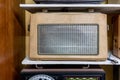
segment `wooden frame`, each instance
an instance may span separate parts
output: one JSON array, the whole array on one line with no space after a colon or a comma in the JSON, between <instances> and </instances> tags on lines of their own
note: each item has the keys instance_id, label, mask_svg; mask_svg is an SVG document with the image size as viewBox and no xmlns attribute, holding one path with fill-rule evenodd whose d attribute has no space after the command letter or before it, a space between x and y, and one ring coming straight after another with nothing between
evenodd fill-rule
<instances>
[{"instance_id":1,"label":"wooden frame","mask_svg":"<svg viewBox=\"0 0 120 80\"><path fill-rule=\"evenodd\" d=\"M29 57L30 59L39 60L97 60L95 61L100 60L106 60L108 52L107 47L107 18L106 14L98 13L36 13L31 15L31 23L30 40L30 52ZM90 56L92 55L86 56L80 56L76 55L78 56L68 55L38 55L37 50L37 27L35 27L39 24L59 24L57 23L62 24L76 24L81 23L79 24L85 23L89 24L93 23L91 24L97 24L95 23L99 24L99 32L100 30L99 37L99 54L97 55Z\"/></svg>"}]
</instances>

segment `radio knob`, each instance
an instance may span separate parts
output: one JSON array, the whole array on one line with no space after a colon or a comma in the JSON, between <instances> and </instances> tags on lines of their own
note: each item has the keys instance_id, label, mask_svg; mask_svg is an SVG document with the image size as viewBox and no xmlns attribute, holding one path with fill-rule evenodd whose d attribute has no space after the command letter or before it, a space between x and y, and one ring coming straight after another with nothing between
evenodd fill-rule
<instances>
[{"instance_id":1,"label":"radio knob","mask_svg":"<svg viewBox=\"0 0 120 80\"><path fill-rule=\"evenodd\" d=\"M82 78L82 80L87 80L87 78Z\"/></svg>"},{"instance_id":2,"label":"radio knob","mask_svg":"<svg viewBox=\"0 0 120 80\"><path fill-rule=\"evenodd\" d=\"M81 78L77 78L74 80L83 80Z\"/></svg>"},{"instance_id":3,"label":"radio knob","mask_svg":"<svg viewBox=\"0 0 120 80\"><path fill-rule=\"evenodd\" d=\"M89 78L89 80L98 80L95 78Z\"/></svg>"},{"instance_id":4,"label":"radio knob","mask_svg":"<svg viewBox=\"0 0 120 80\"><path fill-rule=\"evenodd\" d=\"M74 80L74 78L70 78L70 80Z\"/></svg>"},{"instance_id":5,"label":"radio knob","mask_svg":"<svg viewBox=\"0 0 120 80\"><path fill-rule=\"evenodd\" d=\"M69 78L66 80L76 80L73 78Z\"/></svg>"},{"instance_id":6,"label":"radio knob","mask_svg":"<svg viewBox=\"0 0 120 80\"><path fill-rule=\"evenodd\" d=\"M74 79L77 80L79 80L79 78Z\"/></svg>"}]
</instances>

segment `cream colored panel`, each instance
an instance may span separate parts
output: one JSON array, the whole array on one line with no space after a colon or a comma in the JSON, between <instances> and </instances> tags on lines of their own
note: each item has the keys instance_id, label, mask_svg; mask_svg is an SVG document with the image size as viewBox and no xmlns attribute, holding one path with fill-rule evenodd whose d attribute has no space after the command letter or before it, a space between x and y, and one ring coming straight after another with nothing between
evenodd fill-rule
<instances>
[{"instance_id":1,"label":"cream colored panel","mask_svg":"<svg viewBox=\"0 0 120 80\"><path fill-rule=\"evenodd\" d=\"M120 0L108 0L108 3L111 4L120 4Z\"/></svg>"}]
</instances>

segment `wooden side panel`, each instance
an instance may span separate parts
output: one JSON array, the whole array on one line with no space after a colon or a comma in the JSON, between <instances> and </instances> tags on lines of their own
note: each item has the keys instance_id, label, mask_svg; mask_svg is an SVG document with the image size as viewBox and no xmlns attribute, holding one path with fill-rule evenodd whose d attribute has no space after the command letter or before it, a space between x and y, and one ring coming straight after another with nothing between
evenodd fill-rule
<instances>
[{"instance_id":1,"label":"wooden side panel","mask_svg":"<svg viewBox=\"0 0 120 80\"><path fill-rule=\"evenodd\" d=\"M120 59L120 14L118 17L118 56Z\"/></svg>"},{"instance_id":2,"label":"wooden side panel","mask_svg":"<svg viewBox=\"0 0 120 80\"><path fill-rule=\"evenodd\" d=\"M27 57L28 53L29 53L29 36L30 34L28 30L28 26L30 23L30 15L31 13L27 11L25 11L26 16L25 14L25 20L26 32L26 36L25 37L26 41L25 45L26 43L26 52L25 52ZM33 0L25 0L25 3L28 4L34 3Z\"/></svg>"},{"instance_id":3,"label":"wooden side panel","mask_svg":"<svg viewBox=\"0 0 120 80\"><path fill-rule=\"evenodd\" d=\"M113 54L118 57L120 58L120 16L114 16L113 19L114 22L113 23L114 28L113 33Z\"/></svg>"},{"instance_id":4,"label":"wooden side panel","mask_svg":"<svg viewBox=\"0 0 120 80\"><path fill-rule=\"evenodd\" d=\"M114 72L113 70L114 77L113 75L113 80L120 80L120 66L114 65L113 68Z\"/></svg>"},{"instance_id":5,"label":"wooden side panel","mask_svg":"<svg viewBox=\"0 0 120 80\"><path fill-rule=\"evenodd\" d=\"M106 80L116 80L114 79L113 78L113 66L111 65L102 65L101 67L103 68L106 73Z\"/></svg>"},{"instance_id":6,"label":"wooden side panel","mask_svg":"<svg viewBox=\"0 0 120 80\"><path fill-rule=\"evenodd\" d=\"M23 13L19 7L19 4L21 0L0 0L0 20L1 18L0 23L0 80L19 80L19 73L21 66L21 61L23 58L23 56L25 52L24 41L25 43L24 39L25 33L23 24L22 20L24 20L24 18Z\"/></svg>"}]
</instances>

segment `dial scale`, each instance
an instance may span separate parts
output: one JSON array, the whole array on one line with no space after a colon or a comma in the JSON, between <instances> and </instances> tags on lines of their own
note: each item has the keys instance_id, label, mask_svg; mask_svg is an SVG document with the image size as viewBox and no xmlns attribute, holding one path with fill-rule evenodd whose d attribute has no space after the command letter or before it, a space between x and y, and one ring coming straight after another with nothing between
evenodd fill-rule
<instances>
[{"instance_id":1,"label":"dial scale","mask_svg":"<svg viewBox=\"0 0 120 80\"><path fill-rule=\"evenodd\" d=\"M47 75L41 74L37 75L36 75L30 78L29 80L55 80L55 79Z\"/></svg>"}]
</instances>

